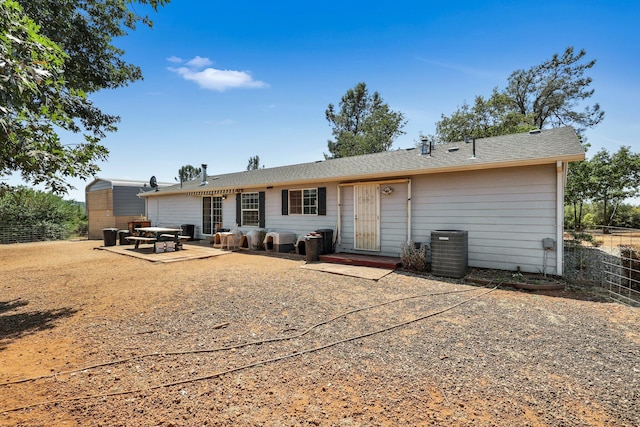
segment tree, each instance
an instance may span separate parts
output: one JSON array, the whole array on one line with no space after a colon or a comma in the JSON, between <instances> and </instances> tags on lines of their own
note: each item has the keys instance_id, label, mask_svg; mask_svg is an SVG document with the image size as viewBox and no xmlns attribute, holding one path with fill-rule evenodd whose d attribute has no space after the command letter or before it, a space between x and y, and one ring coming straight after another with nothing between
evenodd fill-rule
<instances>
[{"instance_id":1,"label":"tree","mask_svg":"<svg viewBox=\"0 0 640 427\"><path fill-rule=\"evenodd\" d=\"M574 54L574 47L568 47L562 55L554 54L550 60L526 70L518 70L512 73L508 80L508 85L505 93L511 98L515 104L516 111L523 115L532 114L533 125L541 129L548 125L555 127L567 125L572 125L579 130L584 127L593 127L602 121L604 114L598 103L591 106L587 106L581 111L577 111L577 104L591 97L594 93L594 89L588 89L593 80L583 74L595 65L596 59L583 63L586 50L580 50L579 54Z\"/></svg>"},{"instance_id":2,"label":"tree","mask_svg":"<svg viewBox=\"0 0 640 427\"><path fill-rule=\"evenodd\" d=\"M325 159L345 157L385 151L389 150L395 138L405 133L402 129L406 123L403 113L392 111L377 92L369 94L365 83L358 83L353 89L349 89L339 103L340 111L336 112L334 105L330 103L325 113L326 118L331 124L334 141L328 141L328 147L330 155L325 154Z\"/></svg>"},{"instance_id":3,"label":"tree","mask_svg":"<svg viewBox=\"0 0 640 427\"><path fill-rule=\"evenodd\" d=\"M605 225L611 225L613 221L618 207L625 199L635 197L640 193L640 154L630 152L630 147L622 146L616 154L610 155L606 149L602 149L590 160L591 166L590 183L593 187L592 200L603 204L603 210L602 214Z\"/></svg>"},{"instance_id":4,"label":"tree","mask_svg":"<svg viewBox=\"0 0 640 427\"><path fill-rule=\"evenodd\" d=\"M465 103L449 117L442 115L440 120L436 125L437 138L441 141L463 140L465 136L476 137L494 136L525 131L534 128L557 127L572 124L580 134L584 129L597 125L604 117L604 113L596 103L579 111L579 105L593 95L594 90L589 88L592 82L591 78L583 75L596 64L595 60L585 62L586 51L582 50L575 55L573 47L568 47L562 55L554 54L552 58L527 70L518 70L513 72L508 79L506 90L500 91L496 88L489 99L477 96L473 108Z\"/></svg>"},{"instance_id":5,"label":"tree","mask_svg":"<svg viewBox=\"0 0 640 427\"><path fill-rule=\"evenodd\" d=\"M508 95L495 88L490 98L486 99L478 95L473 106L469 106L466 102L455 112L449 117L443 116L436 126L437 139L442 142L462 141L467 137L481 138L523 132L533 129L531 114L522 114L514 109L514 104Z\"/></svg>"},{"instance_id":6,"label":"tree","mask_svg":"<svg viewBox=\"0 0 640 427\"><path fill-rule=\"evenodd\" d=\"M124 51L112 45L113 39L126 35L128 30L134 30L138 21L151 26L151 21L145 16L140 16L128 8L134 0L71 0L62 2L57 0L2 0L0 4L0 24L2 28L0 39L0 93L2 108L0 112L0 176L18 171L26 182L40 184L57 193L65 193L72 187L64 181L70 177L88 178L98 171L97 161L106 159L109 150L98 142L109 132L115 131L119 117L104 113L91 102L87 95L102 89L115 89L142 78L139 68L123 61ZM83 133L84 141L77 144L62 144L61 132ZM136 0L138 4L149 5L155 10L169 0Z\"/></svg>"},{"instance_id":7,"label":"tree","mask_svg":"<svg viewBox=\"0 0 640 427\"><path fill-rule=\"evenodd\" d=\"M24 242L38 240L54 240L65 239L75 234L86 233L87 221L84 206L73 201L65 201L59 196L53 194L34 190L21 186L19 187L0 187L0 224L6 225L0 229L0 243Z\"/></svg>"},{"instance_id":8,"label":"tree","mask_svg":"<svg viewBox=\"0 0 640 427\"><path fill-rule=\"evenodd\" d=\"M195 167L191 165L185 165L180 168L178 172L178 177L175 178L176 181L183 182L189 181L195 179L201 175L203 169Z\"/></svg>"},{"instance_id":9,"label":"tree","mask_svg":"<svg viewBox=\"0 0 640 427\"><path fill-rule=\"evenodd\" d=\"M580 231L583 227L582 222L584 204L593 198L594 194L594 186L591 180L593 165L591 161L587 160L580 162L573 162L569 164L566 187L565 188L565 204L573 205L573 228Z\"/></svg>"},{"instance_id":10,"label":"tree","mask_svg":"<svg viewBox=\"0 0 640 427\"><path fill-rule=\"evenodd\" d=\"M256 155L249 158L247 167L247 171L254 170L256 170L260 168L260 160L259 156Z\"/></svg>"}]
</instances>

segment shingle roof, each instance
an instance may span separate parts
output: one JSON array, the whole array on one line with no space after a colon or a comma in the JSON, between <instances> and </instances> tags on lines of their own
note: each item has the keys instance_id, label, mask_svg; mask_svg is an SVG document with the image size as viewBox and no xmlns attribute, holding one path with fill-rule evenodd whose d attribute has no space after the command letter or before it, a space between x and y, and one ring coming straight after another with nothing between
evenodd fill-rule
<instances>
[{"instance_id":1,"label":"shingle roof","mask_svg":"<svg viewBox=\"0 0 640 427\"><path fill-rule=\"evenodd\" d=\"M385 178L405 177L421 174L527 165L584 160L585 152L573 128L569 127L557 128L496 137L477 139L475 143L475 157L473 157L473 142L460 142L435 145L432 155L422 155L419 149L407 149L307 163L218 175L208 175L206 185L201 185L201 178L187 182L163 188L149 196L179 193L220 193L259 187L318 182L349 181Z\"/></svg>"}]
</instances>

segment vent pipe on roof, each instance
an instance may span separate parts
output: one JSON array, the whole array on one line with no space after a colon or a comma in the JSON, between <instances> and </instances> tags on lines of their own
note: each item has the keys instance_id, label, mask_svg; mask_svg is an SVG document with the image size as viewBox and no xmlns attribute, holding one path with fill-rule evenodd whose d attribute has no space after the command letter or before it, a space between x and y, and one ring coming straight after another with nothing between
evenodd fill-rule
<instances>
[{"instance_id":1,"label":"vent pipe on roof","mask_svg":"<svg viewBox=\"0 0 640 427\"><path fill-rule=\"evenodd\" d=\"M202 186L207 184L207 166L206 164L202 164L201 166L202 172L202 180L200 185Z\"/></svg>"},{"instance_id":2,"label":"vent pipe on roof","mask_svg":"<svg viewBox=\"0 0 640 427\"><path fill-rule=\"evenodd\" d=\"M476 141L475 136L472 140L473 147L472 148L472 157L470 158L475 159L476 157ZM464 143L469 143L470 141L470 137L466 136L464 141L466 142Z\"/></svg>"}]
</instances>

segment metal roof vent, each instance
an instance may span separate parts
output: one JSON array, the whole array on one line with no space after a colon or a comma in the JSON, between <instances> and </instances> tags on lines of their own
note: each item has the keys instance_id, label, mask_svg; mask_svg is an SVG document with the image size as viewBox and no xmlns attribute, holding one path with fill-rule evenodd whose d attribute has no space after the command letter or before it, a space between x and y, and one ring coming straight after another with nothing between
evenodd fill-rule
<instances>
[{"instance_id":1,"label":"metal roof vent","mask_svg":"<svg viewBox=\"0 0 640 427\"><path fill-rule=\"evenodd\" d=\"M431 157L432 151L432 141L426 137L421 137L420 155L425 155L429 157Z\"/></svg>"}]
</instances>

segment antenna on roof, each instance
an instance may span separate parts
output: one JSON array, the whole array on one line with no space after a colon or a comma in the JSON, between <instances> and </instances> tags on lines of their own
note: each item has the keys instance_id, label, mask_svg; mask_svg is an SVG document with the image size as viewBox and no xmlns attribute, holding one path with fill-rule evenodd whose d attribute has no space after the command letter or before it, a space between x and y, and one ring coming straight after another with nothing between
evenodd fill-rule
<instances>
[{"instance_id":1,"label":"antenna on roof","mask_svg":"<svg viewBox=\"0 0 640 427\"><path fill-rule=\"evenodd\" d=\"M156 178L155 176L151 176L149 183L152 188L155 188L155 191L158 191L158 187Z\"/></svg>"}]
</instances>

